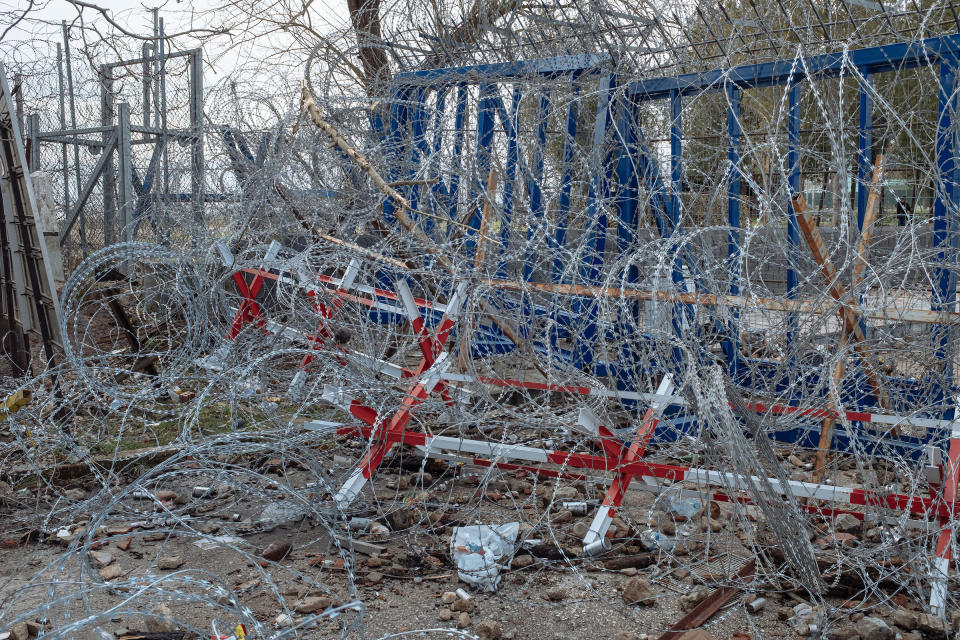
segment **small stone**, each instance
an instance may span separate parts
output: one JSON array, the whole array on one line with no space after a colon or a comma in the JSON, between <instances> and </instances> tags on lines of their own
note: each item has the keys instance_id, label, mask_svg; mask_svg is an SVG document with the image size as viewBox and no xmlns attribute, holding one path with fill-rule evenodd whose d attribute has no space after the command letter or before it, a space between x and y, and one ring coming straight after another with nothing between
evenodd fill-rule
<instances>
[{"instance_id":1,"label":"small stone","mask_svg":"<svg viewBox=\"0 0 960 640\"><path fill-rule=\"evenodd\" d=\"M845 626L843 627L838 627L832 628L826 633L828 640L859 640L859 634L853 626Z\"/></svg>"},{"instance_id":2,"label":"small stone","mask_svg":"<svg viewBox=\"0 0 960 640\"><path fill-rule=\"evenodd\" d=\"M834 520L834 531L839 533L854 534L859 533L862 525L861 521L854 516L846 513L837 516Z\"/></svg>"},{"instance_id":3,"label":"small stone","mask_svg":"<svg viewBox=\"0 0 960 640\"><path fill-rule=\"evenodd\" d=\"M330 607L332 603L332 599L325 596L319 596L317 597L307 597L297 604L295 610L297 613L310 614L323 611Z\"/></svg>"},{"instance_id":4,"label":"small stone","mask_svg":"<svg viewBox=\"0 0 960 640\"><path fill-rule=\"evenodd\" d=\"M285 628L292 627L294 623L293 617L285 613L280 613L274 621L274 625L279 628Z\"/></svg>"},{"instance_id":5,"label":"small stone","mask_svg":"<svg viewBox=\"0 0 960 640\"><path fill-rule=\"evenodd\" d=\"M457 600L457 596L455 592L444 592L441 597L441 602L446 605L449 605L453 603Z\"/></svg>"},{"instance_id":6,"label":"small stone","mask_svg":"<svg viewBox=\"0 0 960 640\"><path fill-rule=\"evenodd\" d=\"M438 616L441 621L448 621L454 618L454 614L449 608L444 608L439 612Z\"/></svg>"},{"instance_id":7,"label":"small stone","mask_svg":"<svg viewBox=\"0 0 960 640\"><path fill-rule=\"evenodd\" d=\"M120 577L123 573L122 568L117 564L112 564L108 566L103 568L99 572L101 576L104 580L111 580Z\"/></svg>"},{"instance_id":8,"label":"small stone","mask_svg":"<svg viewBox=\"0 0 960 640\"><path fill-rule=\"evenodd\" d=\"M178 494L176 492L169 490L160 490L155 493L155 497L159 500L164 502L168 501L173 502L178 498Z\"/></svg>"},{"instance_id":9,"label":"small stone","mask_svg":"<svg viewBox=\"0 0 960 640\"><path fill-rule=\"evenodd\" d=\"M516 569L521 569L533 565L535 562L534 558L528 554L522 554L514 557L511 563L511 568Z\"/></svg>"},{"instance_id":10,"label":"small stone","mask_svg":"<svg viewBox=\"0 0 960 640\"><path fill-rule=\"evenodd\" d=\"M568 510L562 509L553 516L551 523L556 525L565 524L573 521L573 514Z\"/></svg>"},{"instance_id":11,"label":"small stone","mask_svg":"<svg viewBox=\"0 0 960 640\"><path fill-rule=\"evenodd\" d=\"M789 455L788 461L794 466L801 469L805 467L805 463L796 455Z\"/></svg>"},{"instance_id":12,"label":"small stone","mask_svg":"<svg viewBox=\"0 0 960 640\"><path fill-rule=\"evenodd\" d=\"M923 636L918 632L906 632L901 635L901 640L923 640Z\"/></svg>"},{"instance_id":13,"label":"small stone","mask_svg":"<svg viewBox=\"0 0 960 640\"><path fill-rule=\"evenodd\" d=\"M894 640L895 633L882 619L870 616L866 616L857 623L856 630L862 640Z\"/></svg>"},{"instance_id":14,"label":"small stone","mask_svg":"<svg viewBox=\"0 0 960 640\"><path fill-rule=\"evenodd\" d=\"M705 533L708 529L713 532L718 532L722 531L724 526L722 521L712 518L704 517L701 524L701 528Z\"/></svg>"},{"instance_id":15,"label":"small stone","mask_svg":"<svg viewBox=\"0 0 960 640\"><path fill-rule=\"evenodd\" d=\"M695 607L711 593L711 589L701 585L695 587L688 593L679 597L678 601L681 608L685 611L691 610Z\"/></svg>"},{"instance_id":16,"label":"small stone","mask_svg":"<svg viewBox=\"0 0 960 640\"><path fill-rule=\"evenodd\" d=\"M470 615L466 612L462 612L459 616L457 622L457 627L461 629L465 629L470 625L471 621Z\"/></svg>"},{"instance_id":17,"label":"small stone","mask_svg":"<svg viewBox=\"0 0 960 640\"><path fill-rule=\"evenodd\" d=\"M473 599L468 600L457 598L450 606L451 610L455 612L473 612L475 604Z\"/></svg>"},{"instance_id":18,"label":"small stone","mask_svg":"<svg viewBox=\"0 0 960 640\"><path fill-rule=\"evenodd\" d=\"M565 590L559 587L554 588L549 590L544 594L544 598L549 601L557 602L562 601L566 598L566 594Z\"/></svg>"},{"instance_id":19,"label":"small stone","mask_svg":"<svg viewBox=\"0 0 960 640\"><path fill-rule=\"evenodd\" d=\"M149 632L154 633L171 633L176 631L177 626L173 618L173 614L171 610L168 606L162 604L154 607L150 610L151 616L146 617L145 624Z\"/></svg>"},{"instance_id":20,"label":"small stone","mask_svg":"<svg viewBox=\"0 0 960 640\"><path fill-rule=\"evenodd\" d=\"M503 634L502 626L498 623L492 620L484 620L476 623L474 630L477 636L482 640L499 640Z\"/></svg>"},{"instance_id":21,"label":"small stone","mask_svg":"<svg viewBox=\"0 0 960 640\"><path fill-rule=\"evenodd\" d=\"M412 518L409 512L405 509L399 509L390 513L386 517L387 521L393 531L398 531L406 529L410 527L412 523Z\"/></svg>"},{"instance_id":22,"label":"small stone","mask_svg":"<svg viewBox=\"0 0 960 640\"><path fill-rule=\"evenodd\" d=\"M372 556L366 559L365 563L368 567L373 568L378 568L382 567L384 563L382 559L378 557Z\"/></svg>"},{"instance_id":23,"label":"small stone","mask_svg":"<svg viewBox=\"0 0 960 640\"><path fill-rule=\"evenodd\" d=\"M110 565L114 560L112 553L108 551L92 551L87 555L98 569Z\"/></svg>"},{"instance_id":24,"label":"small stone","mask_svg":"<svg viewBox=\"0 0 960 640\"><path fill-rule=\"evenodd\" d=\"M638 569L634 567L627 567L629 568L622 569L621 572L624 575L630 577L636 576L638 573Z\"/></svg>"},{"instance_id":25,"label":"small stone","mask_svg":"<svg viewBox=\"0 0 960 640\"><path fill-rule=\"evenodd\" d=\"M11 640L29 640L29 631L26 622L20 622L13 625L9 628L10 636Z\"/></svg>"},{"instance_id":26,"label":"small stone","mask_svg":"<svg viewBox=\"0 0 960 640\"><path fill-rule=\"evenodd\" d=\"M794 615L794 610L790 607L780 607L777 611L777 618L782 621L786 621Z\"/></svg>"},{"instance_id":27,"label":"small stone","mask_svg":"<svg viewBox=\"0 0 960 640\"><path fill-rule=\"evenodd\" d=\"M383 581L385 575L377 571L372 571L367 574L366 579L369 582L373 584L378 584Z\"/></svg>"},{"instance_id":28,"label":"small stone","mask_svg":"<svg viewBox=\"0 0 960 640\"><path fill-rule=\"evenodd\" d=\"M282 560L290 553L292 546L289 542L284 541L282 542L274 542L267 546L261 555L264 559L275 562Z\"/></svg>"},{"instance_id":29,"label":"small stone","mask_svg":"<svg viewBox=\"0 0 960 640\"><path fill-rule=\"evenodd\" d=\"M622 599L628 604L639 604L645 606L651 606L655 604L655 596L648 582L642 578L634 577L627 581L622 593Z\"/></svg>"},{"instance_id":30,"label":"small stone","mask_svg":"<svg viewBox=\"0 0 960 640\"><path fill-rule=\"evenodd\" d=\"M901 628L907 631L911 631L917 628L918 617L916 613L901 607L894 612L893 619L894 623Z\"/></svg>"},{"instance_id":31,"label":"small stone","mask_svg":"<svg viewBox=\"0 0 960 640\"><path fill-rule=\"evenodd\" d=\"M30 637L35 637L39 635L44 629L43 625L39 623L34 621L28 620L26 623L28 629L28 633Z\"/></svg>"},{"instance_id":32,"label":"small stone","mask_svg":"<svg viewBox=\"0 0 960 640\"><path fill-rule=\"evenodd\" d=\"M184 560L179 556L163 556L158 558L157 565L160 570L175 570L179 568L184 564Z\"/></svg>"},{"instance_id":33,"label":"small stone","mask_svg":"<svg viewBox=\"0 0 960 640\"><path fill-rule=\"evenodd\" d=\"M925 636L929 635L931 636L942 637L946 635L948 629L946 621L940 617L925 613L918 614L916 628Z\"/></svg>"},{"instance_id":34,"label":"small stone","mask_svg":"<svg viewBox=\"0 0 960 640\"><path fill-rule=\"evenodd\" d=\"M86 494L83 490L76 488L71 488L73 489L68 489L63 492L64 497L74 501L80 501L86 499Z\"/></svg>"}]
</instances>

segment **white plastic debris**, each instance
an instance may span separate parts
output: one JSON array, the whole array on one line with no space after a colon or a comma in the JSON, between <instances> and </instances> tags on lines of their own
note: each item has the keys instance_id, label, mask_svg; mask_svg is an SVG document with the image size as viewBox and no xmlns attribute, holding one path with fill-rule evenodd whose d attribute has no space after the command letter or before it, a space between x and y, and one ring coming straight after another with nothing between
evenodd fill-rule
<instances>
[{"instance_id":1,"label":"white plastic debris","mask_svg":"<svg viewBox=\"0 0 960 640\"><path fill-rule=\"evenodd\" d=\"M482 590L495 591L501 579L500 572L512 556L519 531L519 521L496 526L484 525L476 525L454 528L451 538L451 555L458 566L458 577L468 584Z\"/></svg>"}]
</instances>

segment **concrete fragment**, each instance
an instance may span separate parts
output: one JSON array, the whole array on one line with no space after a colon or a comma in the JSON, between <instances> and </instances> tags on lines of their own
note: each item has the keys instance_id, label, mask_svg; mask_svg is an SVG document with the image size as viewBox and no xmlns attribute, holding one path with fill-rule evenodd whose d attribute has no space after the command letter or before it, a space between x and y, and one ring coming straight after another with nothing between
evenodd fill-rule
<instances>
[{"instance_id":1,"label":"concrete fragment","mask_svg":"<svg viewBox=\"0 0 960 640\"><path fill-rule=\"evenodd\" d=\"M460 598L456 598L450 605L451 610L455 612L473 612L475 605L474 600L465 600Z\"/></svg>"},{"instance_id":2,"label":"concrete fragment","mask_svg":"<svg viewBox=\"0 0 960 640\"><path fill-rule=\"evenodd\" d=\"M332 603L332 599L325 596L316 596L314 597L307 597L297 604L295 610L297 613L310 614L323 611L330 607Z\"/></svg>"},{"instance_id":3,"label":"concrete fragment","mask_svg":"<svg viewBox=\"0 0 960 640\"><path fill-rule=\"evenodd\" d=\"M29 640L29 631L26 622L18 622L10 627L9 630L11 640Z\"/></svg>"},{"instance_id":4,"label":"concrete fragment","mask_svg":"<svg viewBox=\"0 0 960 640\"><path fill-rule=\"evenodd\" d=\"M292 627L294 623L294 619L290 615L285 613L280 613L274 621L274 625L279 628L285 628Z\"/></svg>"},{"instance_id":5,"label":"concrete fragment","mask_svg":"<svg viewBox=\"0 0 960 640\"><path fill-rule=\"evenodd\" d=\"M835 532L851 534L858 534L862 525L861 521L854 516L846 513L837 516L834 520L833 527Z\"/></svg>"},{"instance_id":6,"label":"concrete fragment","mask_svg":"<svg viewBox=\"0 0 960 640\"><path fill-rule=\"evenodd\" d=\"M76 488L71 488L73 489L68 489L63 492L64 497L74 501L80 501L86 499L86 494L83 490Z\"/></svg>"},{"instance_id":7,"label":"concrete fragment","mask_svg":"<svg viewBox=\"0 0 960 640\"><path fill-rule=\"evenodd\" d=\"M522 554L514 557L511 563L511 568L516 569L521 569L533 565L535 562L534 558L528 554Z\"/></svg>"},{"instance_id":8,"label":"concrete fragment","mask_svg":"<svg viewBox=\"0 0 960 640\"><path fill-rule=\"evenodd\" d=\"M562 509L553 516L551 520L553 524L557 525L566 524L573 521L573 514L568 510Z\"/></svg>"},{"instance_id":9,"label":"concrete fragment","mask_svg":"<svg viewBox=\"0 0 960 640\"><path fill-rule=\"evenodd\" d=\"M160 570L175 570L179 568L184 564L184 560L179 556L163 556L158 558L157 565Z\"/></svg>"},{"instance_id":10,"label":"concrete fragment","mask_svg":"<svg viewBox=\"0 0 960 640\"><path fill-rule=\"evenodd\" d=\"M645 606L651 606L655 604L655 595L648 582L642 578L634 577L627 581L622 592L622 598L626 604L639 604Z\"/></svg>"},{"instance_id":11,"label":"concrete fragment","mask_svg":"<svg viewBox=\"0 0 960 640\"><path fill-rule=\"evenodd\" d=\"M108 566L101 569L99 573L104 580L111 580L120 577L123 573L122 568L117 564L112 564Z\"/></svg>"},{"instance_id":12,"label":"concrete fragment","mask_svg":"<svg viewBox=\"0 0 960 640\"><path fill-rule=\"evenodd\" d=\"M161 604L154 607L150 610L151 616L146 617L145 622L148 631L152 633L171 633L176 631L177 626L170 608L166 604Z\"/></svg>"},{"instance_id":13,"label":"concrete fragment","mask_svg":"<svg viewBox=\"0 0 960 640\"><path fill-rule=\"evenodd\" d=\"M366 577L367 581L373 584L378 584L383 581L385 575L377 571L370 571Z\"/></svg>"},{"instance_id":14,"label":"concrete fragment","mask_svg":"<svg viewBox=\"0 0 960 640\"><path fill-rule=\"evenodd\" d=\"M102 568L111 564L114 560L112 553L105 551L93 551L89 552L88 556L96 568Z\"/></svg>"},{"instance_id":15,"label":"concrete fragment","mask_svg":"<svg viewBox=\"0 0 960 640\"><path fill-rule=\"evenodd\" d=\"M455 592L444 592L441 597L442 604L450 605L457 600L457 596Z\"/></svg>"},{"instance_id":16,"label":"concrete fragment","mask_svg":"<svg viewBox=\"0 0 960 640\"><path fill-rule=\"evenodd\" d=\"M894 640L895 636L895 632L880 618L870 616L866 616L857 623L856 630L862 640Z\"/></svg>"},{"instance_id":17,"label":"concrete fragment","mask_svg":"<svg viewBox=\"0 0 960 640\"><path fill-rule=\"evenodd\" d=\"M444 608L439 612L438 616L441 621L448 621L454 618L454 614L449 608Z\"/></svg>"},{"instance_id":18,"label":"concrete fragment","mask_svg":"<svg viewBox=\"0 0 960 640\"><path fill-rule=\"evenodd\" d=\"M852 626L832 627L826 634L828 640L859 640L860 637L858 631Z\"/></svg>"},{"instance_id":19,"label":"concrete fragment","mask_svg":"<svg viewBox=\"0 0 960 640\"><path fill-rule=\"evenodd\" d=\"M471 619L469 613L465 612L461 612L458 618L457 625L458 628L463 629L467 628L471 624Z\"/></svg>"},{"instance_id":20,"label":"concrete fragment","mask_svg":"<svg viewBox=\"0 0 960 640\"><path fill-rule=\"evenodd\" d=\"M894 623L901 628L907 631L911 631L917 628L918 617L917 613L901 607L894 612L893 619Z\"/></svg>"},{"instance_id":21,"label":"concrete fragment","mask_svg":"<svg viewBox=\"0 0 960 640\"><path fill-rule=\"evenodd\" d=\"M694 608L710 594L712 590L702 585L698 585L691 590L690 592L679 597L678 601L680 606L684 611L688 611Z\"/></svg>"},{"instance_id":22,"label":"concrete fragment","mask_svg":"<svg viewBox=\"0 0 960 640\"><path fill-rule=\"evenodd\" d=\"M948 625L944 619L937 616L926 613L920 613L917 618L917 624L916 628L925 636L929 636L942 637L946 635L948 630Z\"/></svg>"},{"instance_id":23,"label":"concrete fragment","mask_svg":"<svg viewBox=\"0 0 960 640\"><path fill-rule=\"evenodd\" d=\"M275 562L283 559L289 554L292 548L291 543L284 541L279 542L274 542L267 546L261 555L264 559Z\"/></svg>"},{"instance_id":24,"label":"concrete fragment","mask_svg":"<svg viewBox=\"0 0 960 640\"><path fill-rule=\"evenodd\" d=\"M477 636L482 640L499 640L503 634L503 630L500 624L492 620L484 620L478 622L475 626L474 630Z\"/></svg>"}]
</instances>

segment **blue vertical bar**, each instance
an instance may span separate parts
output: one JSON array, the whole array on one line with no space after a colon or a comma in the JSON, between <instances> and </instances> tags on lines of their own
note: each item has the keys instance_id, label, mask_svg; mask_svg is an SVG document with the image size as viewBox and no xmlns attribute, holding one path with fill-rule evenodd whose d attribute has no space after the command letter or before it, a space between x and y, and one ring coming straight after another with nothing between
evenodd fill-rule
<instances>
[{"instance_id":1,"label":"blue vertical bar","mask_svg":"<svg viewBox=\"0 0 960 640\"><path fill-rule=\"evenodd\" d=\"M406 179L412 180L416 177L418 166L422 158L428 157L429 149L426 137L426 108L427 90L423 88L417 88L414 104L410 107L413 112L412 122L413 128L412 134L413 142L411 146L411 155L408 165ZM410 187L408 198L412 208L416 210L420 209L420 187L417 183ZM427 217L420 223L428 232L433 224L433 218Z\"/></svg>"},{"instance_id":2,"label":"blue vertical bar","mask_svg":"<svg viewBox=\"0 0 960 640\"><path fill-rule=\"evenodd\" d=\"M732 84L727 86L728 114L728 163L728 265L729 291L731 295L739 295L740 263L741 256L740 247L740 228L741 224L740 209L741 174L740 149L741 127L740 121L741 103L741 89ZM739 338L739 310L730 308L731 316L727 342L724 346L731 376L735 377L737 373Z\"/></svg>"},{"instance_id":3,"label":"blue vertical bar","mask_svg":"<svg viewBox=\"0 0 960 640\"><path fill-rule=\"evenodd\" d=\"M671 124L671 206L672 210L671 217L678 222L682 216L682 203L681 199L682 183L682 99L678 90L674 89L670 94Z\"/></svg>"},{"instance_id":4,"label":"blue vertical bar","mask_svg":"<svg viewBox=\"0 0 960 640\"><path fill-rule=\"evenodd\" d=\"M519 109L522 97L520 84L514 86L508 123L504 123L508 133L507 158L506 174L503 189L503 216L501 222L500 238L501 242L501 259L498 265L497 278L505 278L507 274L506 268L505 253L509 247L511 221L517 168L519 157L518 145Z\"/></svg>"},{"instance_id":5,"label":"blue vertical bar","mask_svg":"<svg viewBox=\"0 0 960 640\"><path fill-rule=\"evenodd\" d=\"M579 112L579 89L574 78L571 82L571 95L567 110L566 134L563 150L563 166L555 232L556 253L553 257L552 282L560 282L564 268L563 258L561 251L565 246L566 234L569 221L569 212L571 197L574 157L576 143L577 123Z\"/></svg>"},{"instance_id":6,"label":"blue vertical bar","mask_svg":"<svg viewBox=\"0 0 960 640\"><path fill-rule=\"evenodd\" d=\"M934 207L934 226L933 247L937 250L931 308L936 311L955 311L957 279L956 267L958 244L958 193L957 156L958 148L953 122L956 110L957 59L955 52L941 56L936 146L937 158L937 189ZM941 370L932 372L937 395L933 400L942 403L944 408L943 419L953 419L955 411L951 397L953 393L953 350L950 346L953 331L949 325L932 325L932 343L936 358L941 364Z\"/></svg>"},{"instance_id":7,"label":"blue vertical bar","mask_svg":"<svg viewBox=\"0 0 960 640\"><path fill-rule=\"evenodd\" d=\"M466 240L466 254L472 257L475 250L475 242L472 238L480 228L482 213L482 204L484 200L489 170L492 165L491 156L495 122L495 102L491 97L497 90L496 84L484 83L479 86L479 99L477 123L477 142L474 177L470 186L470 203L476 203L474 212L469 224ZM484 194L481 198L478 194Z\"/></svg>"},{"instance_id":8,"label":"blue vertical bar","mask_svg":"<svg viewBox=\"0 0 960 640\"><path fill-rule=\"evenodd\" d=\"M619 103L616 131L618 154L616 168L617 241L618 255L622 258L630 252L637 238L639 222L641 217L638 213L639 197L639 163L636 157L636 134L634 123L636 116L636 105L624 97ZM618 389L629 389L634 388L646 365L632 345L637 336L640 314L640 302L632 302L627 309L618 304L618 325L620 329L617 376ZM629 286L639 281L639 270L637 264L630 264L623 276Z\"/></svg>"},{"instance_id":9,"label":"blue vertical bar","mask_svg":"<svg viewBox=\"0 0 960 640\"><path fill-rule=\"evenodd\" d=\"M860 92L858 147L857 216L857 227L862 233L872 175L873 121L874 106L871 91L874 85L873 75L862 69L863 79Z\"/></svg>"},{"instance_id":10,"label":"blue vertical bar","mask_svg":"<svg viewBox=\"0 0 960 640\"><path fill-rule=\"evenodd\" d=\"M586 214L587 247L580 270L581 279L588 285L600 284L607 229L606 209L599 201L605 189L606 160L605 143L610 122L610 102L611 90L616 84L616 76L607 75L600 78L597 96L596 118L594 124ZM575 316L584 320L573 349L573 366L582 369L594 362L594 344L597 333L598 300L594 298L575 298L572 306Z\"/></svg>"},{"instance_id":11,"label":"blue vertical bar","mask_svg":"<svg viewBox=\"0 0 960 640\"><path fill-rule=\"evenodd\" d=\"M791 195L801 190L801 178L799 157L801 120L801 105L802 89L796 80L791 80L788 97L788 176L790 191L787 207L788 211L787 229L788 247L788 266L786 276L787 298L796 299L798 290L799 248L800 241L798 222ZM786 344L790 345L799 328L797 313L790 313L788 320L789 327L786 338ZM795 364L795 357L791 350L791 365ZM790 366L791 376L794 369Z\"/></svg>"},{"instance_id":12,"label":"blue vertical bar","mask_svg":"<svg viewBox=\"0 0 960 640\"><path fill-rule=\"evenodd\" d=\"M527 185L530 201L531 216L527 232L527 249L525 253L523 268L523 278L526 283L532 281L534 273L535 255L533 239L535 234L534 220L538 223L543 220L543 204L540 183L543 177L546 142L550 105L550 93L545 93L540 96L538 105L536 142L533 153L534 173L528 179ZM525 320L521 328L521 333L524 337L528 337L533 325L535 310L529 294L523 293L523 312Z\"/></svg>"}]
</instances>

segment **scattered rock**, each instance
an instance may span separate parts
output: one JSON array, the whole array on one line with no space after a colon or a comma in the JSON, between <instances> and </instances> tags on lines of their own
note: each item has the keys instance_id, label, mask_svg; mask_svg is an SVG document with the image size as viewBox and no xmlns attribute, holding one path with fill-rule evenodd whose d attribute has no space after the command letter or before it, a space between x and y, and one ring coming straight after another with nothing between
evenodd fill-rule
<instances>
[{"instance_id":1,"label":"scattered rock","mask_svg":"<svg viewBox=\"0 0 960 640\"><path fill-rule=\"evenodd\" d=\"M385 575L377 571L372 571L367 574L366 579L369 582L373 584L378 584L383 581Z\"/></svg>"},{"instance_id":2,"label":"scattered rock","mask_svg":"<svg viewBox=\"0 0 960 640\"><path fill-rule=\"evenodd\" d=\"M566 594L565 590L559 587L556 587L549 590L544 594L544 598L549 601L557 602L562 601L566 598Z\"/></svg>"},{"instance_id":3,"label":"scattered rock","mask_svg":"<svg viewBox=\"0 0 960 640\"><path fill-rule=\"evenodd\" d=\"M842 627L838 627L832 628L826 633L828 640L858 640L860 636L857 630L852 626L844 626Z\"/></svg>"},{"instance_id":4,"label":"scattered rock","mask_svg":"<svg viewBox=\"0 0 960 640\"><path fill-rule=\"evenodd\" d=\"M157 565L160 570L174 570L179 568L184 564L184 560L179 556L163 556L158 558Z\"/></svg>"},{"instance_id":5,"label":"scattered rock","mask_svg":"<svg viewBox=\"0 0 960 640\"><path fill-rule=\"evenodd\" d=\"M405 530L411 526L412 520L410 513L405 509L398 509L386 515L387 521L393 531Z\"/></svg>"},{"instance_id":6,"label":"scattered rock","mask_svg":"<svg viewBox=\"0 0 960 640\"><path fill-rule=\"evenodd\" d=\"M439 612L438 616L441 621L448 621L454 618L454 614L449 608L444 608Z\"/></svg>"},{"instance_id":7,"label":"scattered rock","mask_svg":"<svg viewBox=\"0 0 960 640\"><path fill-rule=\"evenodd\" d=\"M923 640L923 636L917 632L906 632L901 635L901 640Z\"/></svg>"},{"instance_id":8,"label":"scattered rock","mask_svg":"<svg viewBox=\"0 0 960 640\"><path fill-rule=\"evenodd\" d=\"M723 522L714 518L704 517L702 520L701 527L703 531L707 531L708 529L713 532L719 532L723 530L724 526Z\"/></svg>"},{"instance_id":9,"label":"scattered rock","mask_svg":"<svg viewBox=\"0 0 960 640\"><path fill-rule=\"evenodd\" d=\"M28 620L26 622L28 633L30 637L35 637L39 635L44 629L43 625L37 622Z\"/></svg>"},{"instance_id":10,"label":"scattered rock","mask_svg":"<svg viewBox=\"0 0 960 640\"><path fill-rule=\"evenodd\" d=\"M101 569L99 573L104 580L111 580L120 577L123 573L122 568L117 564L112 564L108 566Z\"/></svg>"},{"instance_id":11,"label":"scattered rock","mask_svg":"<svg viewBox=\"0 0 960 640\"><path fill-rule=\"evenodd\" d=\"M901 628L907 631L911 631L917 628L918 617L915 612L903 608L899 608L894 612L893 619L894 623Z\"/></svg>"},{"instance_id":12,"label":"scattered rock","mask_svg":"<svg viewBox=\"0 0 960 640\"><path fill-rule=\"evenodd\" d=\"M835 518L833 527L835 532L850 534L857 534L860 530L862 525L861 521L851 514L841 514Z\"/></svg>"},{"instance_id":13,"label":"scattered rock","mask_svg":"<svg viewBox=\"0 0 960 640\"><path fill-rule=\"evenodd\" d=\"M938 637L942 637L947 634L948 628L946 621L940 617L925 613L918 614L916 627L924 637L928 635Z\"/></svg>"},{"instance_id":14,"label":"scattered rock","mask_svg":"<svg viewBox=\"0 0 960 640\"><path fill-rule=\"evenodd\" d=\"M123 539L116 542L115 545L119 550L127 551L130 549L133 540L131 536Z\"/></svg>"},{"instance_id":15,"label":"scattered rock","mask_svg":"<svg viewBox=\"0 0 960 640\"><path fill-rule=\"evenodd\" d=\"M455 592L444 592L441 597L441 602L446 605L449 605L453 603L457 600L457 596Z\"/></svg>"},{"instance_id":16,"label":"scattered rock","mask_svg":"<svg viewBox=\"0 0 960 640\"><path fill-rule=\"evenodd\" d=\"M171 610L168 606L162 604L152 608L150 611L151 616L146 617L145 624L149 632L154 633L171 633L176 631L177 626Z\"/></svg>"},{"instance_id":17,"label":"scattered rock","mask_svg":"<svg viewBox=\"0 0 960 640\"><path fill-rule=\"evenodd\" d=\"M794 610L790 607L780 607L777 611L777 617L779 620L784 621L790 618L794 615Z\"/></svg>"},{"instance_id":18,"label":"scattered rock","mask_svg":"<svg viewBox=\"0 0 960 640\"><path fill-rule=\"evenodd\" d=\"M112 553L108 551L92 551L87 555L98 569L103 568L111 564L114 560Z\"/></svg>"},{"instance_id":19,"label":"scattered rock","mask_svg":"<svg viewBox=\"0 0 960 640\"><path fill-rule=\"evenodd\" d=\"M280 613L277 617L274 622L275 626L279 628L285 628L292 627L294 623L294 619L290 615L285 613Z\"/></svg>"},{"instance_id":20,"label":"scattered rock","mask_svg":"<svg viewBox=\"0 0 960 640\"><path fill-rule=\"evenodd\" d=\"M794 455L789 455L788 461L794 466L801 469L805 467L805 463L798 456Z\"/></svg>"},{"instance_id":21,"label":"scattered rock","mask_svg":"<svg viewBox=\"0 0 960 640\"><path fill-rule=\"evenodd\" d=\"M866 616L857 623L856 630L862 640L894 640L895 633L882 619L870 616Z\"/></svg>"},{"instance_id":22,"label":"scattered rock","mask_svg":"<svg viewBox=\"0 0 960 640\"><path fill-rule=\"evenodd\" d=\"M281 560L287 556L292 549L292 545L288 542L274 542L267 546L261 555L264 559L275 562Z\"/></svg>"},{"instance_id":23,"label":"scattered rock","mask_svg":"<svg viewBox=\"0 0 960 640\"><path fill-rule=\"evenodd\" d=\"M552 524L557 525L566 524L573 521L573 513L566 509L562 509L553 516L552 520Z\"/></svg>"},{"instance_id":24,"label":"scattered rock","mask_svg":"<svg viewBox=\"0 0 960 640\"><path fill-rule=\"evenodd\" d=\"M461 629L465 629L470 625L471 621L469 613L465 612L461 612L459 616L457 622L457 627Z\"/></svg>"},{"instance_id":25,"label":"scattered rock","mask_svg":"<svg viewBox=\"0 0 960 640\"><path fill-rule=\"evenodd\" d=\"M481 640L499 640L503 634L503 630L500 624L492 620L484 620L477 623L474 630Z\"/></svg>"},{"instance_id":26,"label":"scattered rock","mask_svg":"<svg viewBox=\"0 0 960 640\"><path fill-rule=\"evenodd\" d=\"M688 593L679 597L678 601L680 606L684 611L688 611L694 608L710 594L712 590L704 586L700 585L695 587Z\"/></svg>"},{"instance_id":27,"label":"scattered rock","mask_svg":"<svg viewBox=\"0 0 960 640\"><path fill-rule=\"evenodd\" d=\"M384 563L382 559L375 556L371 556L366 559L365 563L368 567L373 568L378 568L382 567Z\"/></svg>"},{"instance_id":28,"label":"scattered rock","mask_svg":"<svg viewBox=\"0 0 960 640\"><path fill-rule=\"evenodd\" d=\"M473 599L468 600L457 598L450 606L451 610L455 612L473 612L475 604Z\"/></svg>"},{"instance_id":29,"label":"scattered rock","mask_svg":"<svg viewBox=\"0 0 960 640\"><path fill-rule=\"evenodd\" d=\"M169 501L174 502L179 497L177 493L171 490L160 490L155 493L156 498L161 501Z\"/></svg>"},{"instance_id":30,"label":"scattered rock","mask_svg":"<svg viewBox=\"0 0 960 640\"><path fill-rule=\"evenodd\" d=\"M647 581L638 577L634 577L627 581L622 593L623 600L628 604L639 604L645 606L651 606L655 604L655 595Z\"/></svg>"},{"instance_id":31,"label":"scattered rock","mask_svg":"<svg viewBox=\"0 0 960 640\"><path fill-rule=\"evenodd\" d=\"M29 631L26 622L20 622L13 625L9 628L10 638L12 640L29 640Z\"/></svg>"},{"instance_id":32,"label":"scattered rock","mask_svg":"<svg viewBox=\"0 0 960 640\"><path fill-rule=\"evenodd\" d=\"M511 568L516 569L521 569L533 565L535 562L534 558L528 554L522 554L514 557L511 563Z\"/></svg>"},{"instance_id":33,"label":"scattered rock","mask_svg":"<svg viewBox=\"0 0 960 640\"><path fill-rule=\"evenodd\" d=\"M325 596L319 596L315 597L309 597L305 598L296 606L295 610L297 613L310 614L323 611L330 607L332 603L332 599Z\"/></svg>"}]
</instances>

